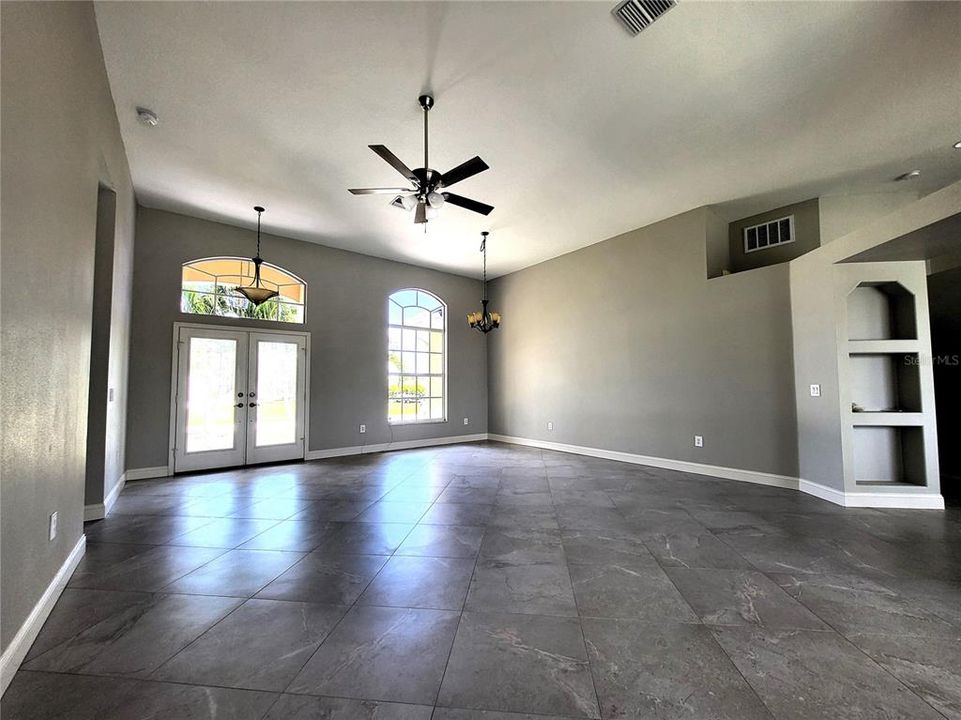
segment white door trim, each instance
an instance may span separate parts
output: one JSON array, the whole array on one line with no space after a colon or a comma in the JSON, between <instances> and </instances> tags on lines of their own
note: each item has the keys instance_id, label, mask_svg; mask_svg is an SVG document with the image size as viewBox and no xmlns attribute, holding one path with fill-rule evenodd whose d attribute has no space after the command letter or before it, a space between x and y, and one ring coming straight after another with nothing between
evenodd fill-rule
<instances>
[{"instance_id":1,"label":"white door trim","mask_svg":"<svg viewBox=\"0 0 961 720\"><path fill-rule=\"evenodd\" d=\"M167 476L173 476L175 472L175 460L174 451L177 428L177 406L179 347L178 340L181 327L208 330L232 330L250 333L264 333L305 337L306 348L304 404L304 459L307 459L309 440L310 396L310 377L311 333L307 331L293 331L259 327L230 325L221 323L203 323L174 321L172 331L171 376L168 433L168 447ZM147 468L151 471L151 477L158 477L152 473L160 468ZM132 479L128 473L128 480Z\"/></svg>"}]
</instances>

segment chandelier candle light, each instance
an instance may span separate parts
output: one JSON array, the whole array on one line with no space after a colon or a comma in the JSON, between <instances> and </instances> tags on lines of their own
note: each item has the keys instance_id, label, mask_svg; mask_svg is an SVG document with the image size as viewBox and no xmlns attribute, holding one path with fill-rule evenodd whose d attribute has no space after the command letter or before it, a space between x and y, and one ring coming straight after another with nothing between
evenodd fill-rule
<instances>
[{"instance_id":1,"label":"chandelier candle light","mask_svg":"<svg viewBox=\"0 0 961 720\"><path fill-rule=\"evenodd\" d=\"M258 205L253 208L257 213L257 251L256 255L252 260L255 266L254 281L253 285L242 287L237 287L235 290L246 298L256 306L259 306L265 302L275 297L279 294L277 290L265 287L261 287L261 277L260 279L262 259L260 255L261 237L261 215L266 209Z\"/></svg>"},{"instance_id":2,"label":"chandelier candle light","mask_svg":"<svg viewBox=\"0 0 961 720\"><path fill-rule=\"evenodd\" d=\"M480 250L483 254L483 278L484 296L482 300L482 311L469 313L467 317L470 327L478 330L485 334L499 327L501 321L501 317L500 313L488 311L488 302L486 268L486 243L489 232L483 230L482 234L482 242L480 246Z\"/></svg>"}]
</instances>

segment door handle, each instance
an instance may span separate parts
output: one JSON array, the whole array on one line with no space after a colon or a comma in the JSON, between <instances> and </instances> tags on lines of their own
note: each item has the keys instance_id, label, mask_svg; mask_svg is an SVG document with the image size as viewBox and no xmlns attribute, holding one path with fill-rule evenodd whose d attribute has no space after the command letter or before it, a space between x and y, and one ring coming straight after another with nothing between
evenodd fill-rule
<instances>
[{"instance_id":1,"label":"door handle","mask_svg":"<svg viewBox=\"0 0 961 720\"><path fill-rule=\"evenodd\" d=\"M258 404L254 402L250 402L249 405L249 407L254 407Z\"/></svg>"},{"instance_id":2,"label":"door handle","mask_svg":"<svg viewBox=\"0 0 961 720\"><path fill-rule=\"evenodd\" d=\"M244 404L242 403L238 403L234 406L237 408L243 408L244 406Z\"/></svg>"}]
</instances>

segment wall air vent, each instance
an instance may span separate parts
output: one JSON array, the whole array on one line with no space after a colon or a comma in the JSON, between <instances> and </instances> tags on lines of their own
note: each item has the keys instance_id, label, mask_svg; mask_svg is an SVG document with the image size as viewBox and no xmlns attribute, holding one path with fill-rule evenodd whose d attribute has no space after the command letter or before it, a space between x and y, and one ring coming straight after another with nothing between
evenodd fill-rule
<instances>
[{"instance_id":1,"label":"wall air vent","mask_svg":"<svg viewBox=\"0 0 961 720\"><path fill-rule=\"evenodd\" d=\"M675 0L624 0L613 9L612 13L631 34L635 36L652 24L669 10L676 6Z\"/></svg>"}]
</instances>

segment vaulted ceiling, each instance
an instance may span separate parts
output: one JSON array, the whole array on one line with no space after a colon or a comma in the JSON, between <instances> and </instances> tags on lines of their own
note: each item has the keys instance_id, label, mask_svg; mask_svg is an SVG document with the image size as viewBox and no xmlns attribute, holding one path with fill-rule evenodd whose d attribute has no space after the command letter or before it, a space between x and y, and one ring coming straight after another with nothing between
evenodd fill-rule
<instances>
[{"instance_id":1,"label":"vaulted ceiling","mask_svg":"<svg viewBox=\"0 0 961 720\"><path fill-rule=\"evenodd\" d=\"M267 231L378 256L473 275L479 273L478 232L488 228L491 274L510 272L703 204L721 204L733 215L826 193L894 191L893 176L921 168L916 188L923 193L961 178L961 122L961 3L793 2L683 2L637 37L632 37L609 15L613 2L303 3L97 3L97 15L108 72L139 201L148 206L253 227L253 204L264 204ZM426 90L437 98L431 117L431 165L442 172L478 154L492 169L460 184L455 191L497 207L488 218L447 206L426 233L384 196L351 197L347 187L393 186L403 179L366 147L383 143L414 168L423 154L419 95ZM138 104L158 113L161 123L152 129L136 122Z\"/></svg>"}]
</instances>

